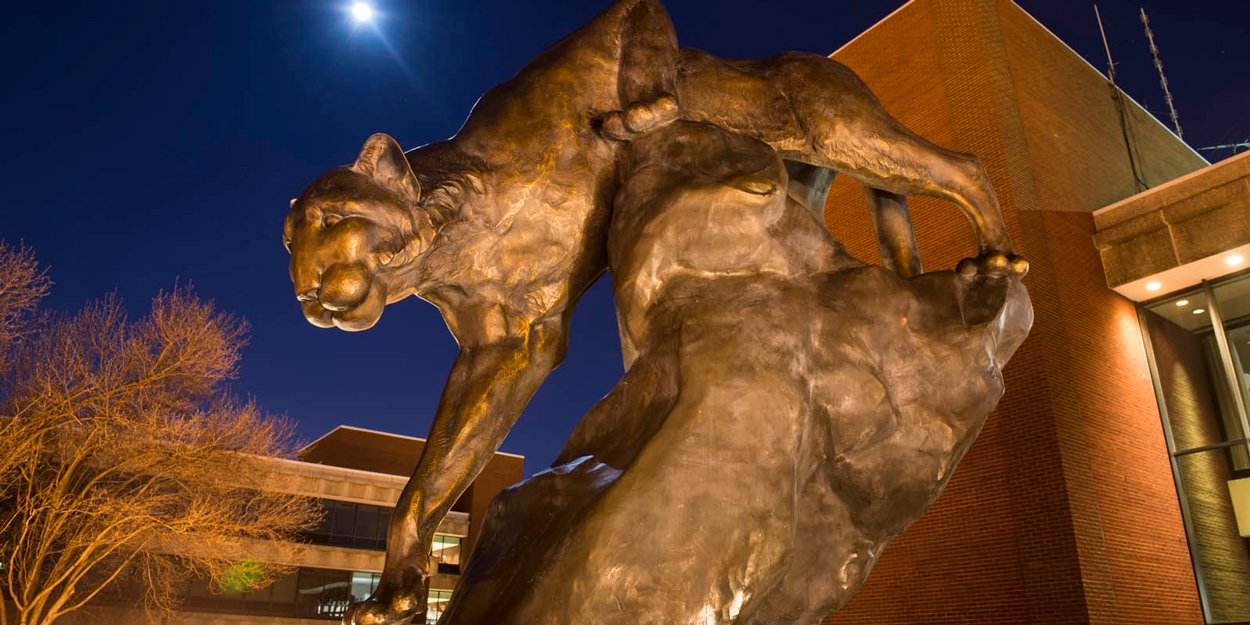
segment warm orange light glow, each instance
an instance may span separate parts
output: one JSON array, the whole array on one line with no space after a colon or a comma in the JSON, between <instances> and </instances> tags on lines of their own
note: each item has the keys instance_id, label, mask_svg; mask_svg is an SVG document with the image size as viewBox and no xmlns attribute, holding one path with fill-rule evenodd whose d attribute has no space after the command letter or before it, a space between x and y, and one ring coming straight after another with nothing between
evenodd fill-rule
<instances>
[{"instance_id":1,"label":"warm orange light glow","mask_svg":"<svg viewBox=\"0 0 1250 625\"><path fill-rule=\"evenodd\" d=\"M1155 291L1161 289L1161 284L1158 282L1151 282L1146 285L1146 289L1150 291Z\"/></svg>"}]
</instances>

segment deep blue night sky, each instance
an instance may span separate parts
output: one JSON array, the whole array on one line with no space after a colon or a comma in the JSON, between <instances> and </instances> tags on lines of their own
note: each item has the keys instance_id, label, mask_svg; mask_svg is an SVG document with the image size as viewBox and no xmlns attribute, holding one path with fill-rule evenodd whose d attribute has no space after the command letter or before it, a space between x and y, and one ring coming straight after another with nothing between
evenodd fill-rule
<instances>
[{"instance_id":1,"label":"deep blue night sky","mask_svg":"<svg viewBox=\"0 0 1250 625\"><path fill-rule=\"evenodd\" d=\"M321 172L352 161L364 139L377 130L392 134L406 150L453 134L481 92L506 79L537 53L596 14L607 2L440 0L376 2L377 27L354 27L343 3L312 0L275 2L26 3L9 6L0 28L3 140L0 238L32 247L56 283L45 308L76 311L84 302L115 290L138 315L154 294L180 280L252 323L251 340L234 390L255 396L268 411L293 416L309 441L339 423L424 437L456 346L433 307L414 299L390 307L377 327L359 334L313 328L303 320L292 293L280 231L289 200ZM1100 6L1125 90L1163 120L1167 112L1136 11L1143 4L1151 18L1188 141L1196 148L1250 138L1249 2L1104 1ZM669 0L680 43L724 56L755 57L791 48L827 54L892 11L900 1L801 2ZM585 298L574 319L570 357L538 393L502 449L527 456L526 474L542 469L554 458L575 421L609 389L622 372L609 291L602 280ZM1021 5L1100 69L1106 64L1091 3L1066 0L1021 0ZM1213 161L1231 153L1203 152Z\"/></svg>"}]
</instances>

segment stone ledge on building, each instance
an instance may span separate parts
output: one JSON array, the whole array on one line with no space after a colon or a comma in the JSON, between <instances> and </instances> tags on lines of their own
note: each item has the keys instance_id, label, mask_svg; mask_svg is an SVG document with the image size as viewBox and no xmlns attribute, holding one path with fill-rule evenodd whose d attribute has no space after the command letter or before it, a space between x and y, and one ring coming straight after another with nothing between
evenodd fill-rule
<instances>
[{"instance_id":1,"label":"stone ledge on building","mask_svg":"<svg viewBox=\"0 0 1250 625\"><path fill-rule=\"evenodd\" d=\"M281 459L272 459L270 472L265 483L266 490L374 505L393 506L398 499L407 481L404 477L335 466Z\"/></svg>"},{"instance_id":2,"label":"stone ledge on building","mask_svg":"<svg viewBox=\"0 0 1250 625\"><path fill-rule=\"evenodd\" d=\"M1107 206L1094 212L1095 228L1094 242L1101 255L1108 286L1132 300L1143 301L1159 294L1187 287L1228 272L1227 257L1234 254L1250 258L1250 151L1214 164ZM1147 286L1157 282L1153 290Z\"/></svg>"},{"instance_id":3,"label":"stone ledge on building","mask_svg":"<svg viewBox=\"0 0 1250 625\"><path fill-rule=\"evenodd\" d=\"M282 616L248 615L219 613L191 612L183 612L181 620L177 621L177 625L324 625L337 623L339 620L311 619Z\"/></svg>"}]
</instances>

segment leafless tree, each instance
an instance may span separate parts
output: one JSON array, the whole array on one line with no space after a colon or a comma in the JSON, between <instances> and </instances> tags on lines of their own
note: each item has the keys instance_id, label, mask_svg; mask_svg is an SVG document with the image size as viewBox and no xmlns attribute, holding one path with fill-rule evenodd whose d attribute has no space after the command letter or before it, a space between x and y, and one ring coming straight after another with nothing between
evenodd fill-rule
<instances>
[{"instance_id":1,"label":"leafless tree","mask_svg":"<svg viewBox=\"0 0 1250 625\"><path fill-rule=\"evenodd\" d=\"M6 351L31 332L37 319L34 313L39 301L47 295L51 283L45 270L40 269L30 248L22 247L15 248L0 240L0 368L4 367Z\"/></svg>"},{"instance_id":2,"label":"leafless tree","mask_svg":"<svg viewBox=\"0 0 1250 625\"><path fill-rule=\"evenodd\" d=\"M207 577L220 584L247 559L257 541L265 541L269 558L282 549L297 550L296 534L317 518L312 501L264 488L266 457L290 455L293 436L288 422L264 415L252 402L236 399L224 384L236 374L247 325L181 287L155 297L149 316L133 321L113 296L91 304L75 315L52 316L33 326L28 321L49 283L28 250L0 246L0 348L7 353L0 379L0 591L7 606L0 610L0 624L45 625L100 598L137 599L154 615L176 608L181 586L193 577ZM246 583L260 585L281 571L271 567L250 568Z\"/></svg>"}]
</instances>

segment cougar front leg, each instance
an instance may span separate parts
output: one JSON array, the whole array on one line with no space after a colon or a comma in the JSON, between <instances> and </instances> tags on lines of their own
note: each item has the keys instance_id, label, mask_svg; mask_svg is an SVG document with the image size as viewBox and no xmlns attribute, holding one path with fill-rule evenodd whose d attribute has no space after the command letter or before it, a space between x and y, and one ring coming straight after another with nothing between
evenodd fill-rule
<instances>
[{"instance_id":1,"label":"cougar front leg","mask_svg":"<svg viewBox=\"0 0 1250 625\"><path fill-rule=\"evenodd\" d=\"M909 278L923 272L910 216L905 196L865 186L864 191L874 229L877 236L883 265L903 278Z\"/></svg>"},{"instance_id":2,"label":"cougar front leg","mask_svg":"<svg viewBox=\"0 0 1250 625\"><path fill-rule=\"evenodd\" d=\"M677 99L678 46L675 32L665 8L657 0L641 0L630 9L621 28L621 57L617 90L623 110L610 112L604 117L601 132L607 137L622 141L674 121L679 115L679 105Z\"/></svg>"}]
</instances>

